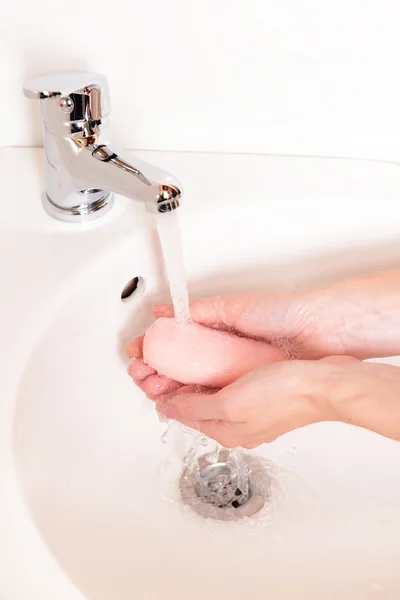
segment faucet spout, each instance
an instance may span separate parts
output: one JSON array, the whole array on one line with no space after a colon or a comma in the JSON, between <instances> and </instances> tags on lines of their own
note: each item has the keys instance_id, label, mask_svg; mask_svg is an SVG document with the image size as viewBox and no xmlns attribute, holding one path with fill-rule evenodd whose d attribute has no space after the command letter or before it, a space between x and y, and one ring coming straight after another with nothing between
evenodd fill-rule
<instances>
[{"instance_id":1,"label":"faucet spout","mask_svg":"<svg viewBox=\"0 0 400 600\"><path fill-rule=\"evenodd\" d=\"M148 212L155 213L169 212L179 207L181 198L180 184L170 173L156 166L135 158L135 166L104 145L93 146L92 157L100 162L102 167L99 171L99 187L125 196L144 203Z\"/></svg>"}]
</instances>

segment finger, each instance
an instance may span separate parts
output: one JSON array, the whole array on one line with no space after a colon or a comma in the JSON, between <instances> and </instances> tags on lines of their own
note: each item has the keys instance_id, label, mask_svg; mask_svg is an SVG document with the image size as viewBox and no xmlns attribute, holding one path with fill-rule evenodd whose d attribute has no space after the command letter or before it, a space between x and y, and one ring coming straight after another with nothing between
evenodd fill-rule
<instances>
[{"instance_id":1,"label":"finger","mask_svg":"<svg viewBox=\"0 0 400 600\"><path fill-rule=\"evenodd\" d=\"M155 374L156 375L151 375L143 381L134 380L135 384L143 391L148 399L154 401L159 401L164 398L169 398L171 393L176 394L183 385L179 383L171 380L169 380L169 386L162 382L160 386L159 375Z\"/></svg>"},{"instance_id":2,"label":"finger","mask_svg":"<svg viewBox=\"0 0 400 600\"><path fill-rule=\"evenodd\" d=\"M160 404L164 404L170 401L177 396L186 394L199 393L203 391L199 386L195 385L190 385L182 384L178 382L172 382L176 385L171 384L171 387L169 391L155 398Z\"/></svg>"},{"instance_id":3,"label":"finger","mask_svg":"<svg viewBox=\"0 0 400 600\"><path fill-rule=\"evenodd\" d=\"M174 396L166 401L157 404L157 410L163 414L168 418L179 420L196 421L213 420L217 419L224 420L227 415L226 405L227 401L224 395L219 392L213 393L200 393L185 393Z\"/></svg>"},{"instance_id":4,"label":"finger","mask_svg":"<svg viewBox=\"0 0 400 600\"><path fill-rule=\"evenodd\" d=\"M226 326L232 326L231 323L234 318L234 314L231 314L236 311L230 298L218 297L213 298L199 299L191 301L189 306L191 315L194 321L204 324L222 324ZM172 304L158 304L153 307L153 313L156 318L161 317L174 317L174 312Z\"/></svg>"},{"instance_id":5,"label":"finger","mask_svg":"<svg viewBox=\"0 0 400 600\"><path fill-rule=\"evenodd\" d=\"M125 348L125 352L129 357L134 358L140 358L142 357L142 353L144 336L140 336L131 341Z\"/></svg>"},{"instance_id":6,"label":"finger","mask_svg":"<svg viewBox=\"0 0 400 600\"><path fill-rule=\"evenodd\" d=\"M128 371L129 375L137 382L141 382L148 378L151 375L155 374L156 372L154 369L145 363L141 359L137 359L129 366Z\"/></svg>"},{"instance_id":7,"label":"finger","mask_svg":"<svg viewBox=\"0 0 400 600\"><path fill-rule=\"evenodd\" d=\"M262 337L266 339L272 339L284 337L291 337L298 333L294 324L287 320L288 309L292 300L292 292L278 292L276 293L250 293L193 300L190 304L190 312L194 321L207 325L222 325L228 328L232 328L247 335ZM153 307L155 317L173 317L173 310L170 304L160 304Z\"/></svg>"},{"instance_id":8,"label":"finger","mask_svg":"<svg viewBox=\"0 0 400 600\"><path fill-rule=\"evenodd\" d=\"M157 396L169 394L179 389L183 385L163 375L151 375L143 384L143 389L145 393L152 397Z\"/></svg>"}]
</instances>

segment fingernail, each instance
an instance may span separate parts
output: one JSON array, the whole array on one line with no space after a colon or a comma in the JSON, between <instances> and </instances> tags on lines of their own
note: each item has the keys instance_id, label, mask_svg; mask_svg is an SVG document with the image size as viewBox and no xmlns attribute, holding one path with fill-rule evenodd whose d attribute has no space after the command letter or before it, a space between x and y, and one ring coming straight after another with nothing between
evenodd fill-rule
<instances>
[{"instance_id":1,"label":"fingernail","mask_svg":"<svg viewBox=\"0 0 400 600\"><path fill-rule=\"evenodd\" d=\"M135 353L136 355L136 350L132 351L131 347L128 345L125 349L124 351L128 358L132 359L136 358Z\"/></svg>"},{"instance_id":2,"label":"fingernail","mask_svg":"<svg viewBox=\"0 0 400 600\"><path fill-rule=\"evenodd\" d=\"M170 404L165 404L158 402L157 405L157 411L159 412L166 417L170 419L176 420L180 418L179 412L178 411L176 407Z\"/></svg>"}]
</instances>

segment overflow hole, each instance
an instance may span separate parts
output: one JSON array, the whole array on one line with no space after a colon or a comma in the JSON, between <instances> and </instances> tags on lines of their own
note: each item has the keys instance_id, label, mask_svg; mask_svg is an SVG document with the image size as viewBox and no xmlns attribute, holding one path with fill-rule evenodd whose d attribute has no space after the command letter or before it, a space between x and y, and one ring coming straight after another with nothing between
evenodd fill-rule
<instances>
[{"instance_id":1,"label":"overflow hole","mask_svg":"<svg viewBox=\"0 0 400 600\"><path fill-rule=\"evenodd\" d=\"M134 295L136 295L140 292L143 291L143 287L144 283L142 277L135 277L130 280L127 283L124 287L121 293L121 300L126 300L130 298Z\"/></svg>"}]
</instances>

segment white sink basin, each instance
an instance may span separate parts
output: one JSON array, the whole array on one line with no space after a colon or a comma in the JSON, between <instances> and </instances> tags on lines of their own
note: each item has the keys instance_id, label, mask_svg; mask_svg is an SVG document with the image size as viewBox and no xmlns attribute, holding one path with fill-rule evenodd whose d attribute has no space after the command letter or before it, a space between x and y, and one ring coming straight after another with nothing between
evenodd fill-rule
<instances>
[{"instance_id":1,"label":"white sink basin","mask_svg":"<svg viewBox=\"0 0 400 600\"><path fill-rule=\"evenodd\" d=\"M270 462L274 483L271 502L251 521L228 523L202 519L178 501L166 501L158 472L167 448L159 441L163 431L152 406L126 375L125 343L149 324L151 302L168 298L154 225L141 206L119 197L112 212L95 223L79 226L57 222L46 215L41 208L40 150L5 149L0 152L0 169L4 198L1 227L2 310L0 351L3 370L0 400L0 559L0 599L55 600L173 600L245 600L398 599L400 595L398 560L400 545L400 444L359 429L337 424L315 425L287 435L254 452ZM206 295L251 288L273 289L315 284L366 271L400 265L400 169L394 165L356 161L252 156L143 153L143 157L177 173L186 191L181 221L191 295ZM143 280L132 298L121 302L122 287L134 276Z\"/></svg>"}]
</instances>

